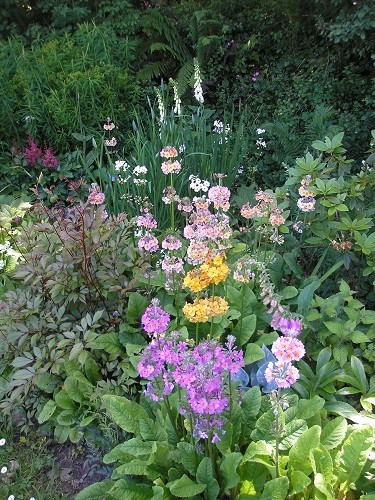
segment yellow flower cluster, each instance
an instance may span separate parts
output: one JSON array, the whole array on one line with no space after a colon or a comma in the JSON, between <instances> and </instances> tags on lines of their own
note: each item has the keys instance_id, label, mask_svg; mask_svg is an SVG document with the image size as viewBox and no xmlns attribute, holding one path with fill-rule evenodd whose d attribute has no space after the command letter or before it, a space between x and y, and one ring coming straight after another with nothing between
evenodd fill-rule
<instances>
[{"instance_id":1,"label":"yellow flower cluster","mask_svg":"<svg viewBox=\"0 0 375 500\"><path fill-rule=\"evenodd\" d=\"M215 316L223 315L229 308L228 304L225 300L218 296L215 296L210 298L196 299L194 300L193 304L188 303L187 302L183 308L183 312L190 322L194 323L201 322L205 322Z\"/></svg>"},{"instance_id":2,"label":"yellow flower cluster","mask_svg":"<svg viewBox=\"0 0 375 500\"><path fill-rule=\"evenodd\" d=\"M208 260L198 268L188 272L184 279L184 286L194 292L198 292L204 289L212 283L216 285L225 280L229 273L229 268L222 256L217 256Z\"/></svg>"}]
</instances>

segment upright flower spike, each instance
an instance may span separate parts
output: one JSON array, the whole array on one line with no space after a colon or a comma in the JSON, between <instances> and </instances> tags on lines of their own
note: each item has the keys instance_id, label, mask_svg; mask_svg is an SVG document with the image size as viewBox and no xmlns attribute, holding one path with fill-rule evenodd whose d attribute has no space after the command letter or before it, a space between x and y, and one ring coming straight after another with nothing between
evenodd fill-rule
<instances>
[{"instance_id":1,"label":"upright flower spike","mask_svg":"<svg viewBox=\"0 0 375 500\"><path fill-rule=\"evenodd\" d=\"M194 59L194 95L199 104L203 104L204 102L202 85L202 81L200 71L199 64L197 59Z\"/></svg>"},{"instance_id":2,"label":"upright flower spike","mask_svg":"<svg viewBox=\"0 0 375 500\"><path fill-rule=\"evenodd\" d=\"M159 334L163 333L167 330L170 320L170 316L165 310L160 307L160 301L157 299L153 299L142 316L141 321L143 329L148 333L153 334Z\"/></svg>"}]
</instances>

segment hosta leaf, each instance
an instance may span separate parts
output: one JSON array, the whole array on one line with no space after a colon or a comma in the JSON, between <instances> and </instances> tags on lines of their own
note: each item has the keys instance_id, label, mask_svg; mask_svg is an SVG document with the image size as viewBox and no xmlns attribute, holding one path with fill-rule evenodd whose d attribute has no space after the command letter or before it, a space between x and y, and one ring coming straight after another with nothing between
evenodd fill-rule
<instances>
[{"instance_id":1,"label":"hosta leaf","mask_svg":"<svg viewBox=\"0 0 375 500\"><path fill-rule=\"evenodd\" d=\"M320 439L321 428L316 425L303 432L296 442L290 450L289 455L289 465L293 470L297 470L301 471L305 474L308 475L312 472L312 468L309 454L311 449L319 447Z\"/></svg>"},{"instance_id":2,"label":"hosta leaf","mask_svg":"<svg viewBox=\"0 0 375 500\"><path fill-rule=\"evenodd\" d=\"M273 479L267 482L261 495L259 500L283 500L287 497L289 486L289 482L288 477L285 476Z\"/></svg>"},{"instance_id":3,"label":"hosta leaf","mask_svg":"<svg viewBox=\"0 0 375 500\"><path fill-rule=\"evenodd\" d=\"M329 422L322 430L321 437L321 444L327 449L333 449L339 446L345 437L347 430L347 421L342 417L337 417Z\"/></svg>"},{"instance_id":4,"label":"hosta leaf","mask_svg":"<svg viewBox=\"0 0 375 500\"><path fill-rule=\"evenodd\" d=\"M172 494L180 498L189 498L199 494L203 492L206 488L206 484L198 484L191 480L188 476L184 474L181 478L167 484Z\"/></svg>"},{"instance_id":5,"label":"hosta leaf","mask_svg":"<svg viewBox=\"0 0 375 500\"><path fill-rule=\"evenodd\" d=\"M348 482L349 483L355 482L359 477L362 469L368 457L368 454L373 445L374 433L373 429L369 426L367 426L352 431L348 438L344 441L340 455L338 477L340 483Z\"/></svg>"},{"instance_id":6,"label":"hosta leaf","mask_svg":"<svg viewBox=\"0 0 375 500\"><path fill-rule=\"evenodd\" d=\"M213 473L211 461L209 457L204 457L200 463L197 469L196 478L198 482L202 484L206 484L207 486L205 493L207 500L217 500L220 489L219 485L216 479L214 478Z\"/></svg>"}]
</instances>

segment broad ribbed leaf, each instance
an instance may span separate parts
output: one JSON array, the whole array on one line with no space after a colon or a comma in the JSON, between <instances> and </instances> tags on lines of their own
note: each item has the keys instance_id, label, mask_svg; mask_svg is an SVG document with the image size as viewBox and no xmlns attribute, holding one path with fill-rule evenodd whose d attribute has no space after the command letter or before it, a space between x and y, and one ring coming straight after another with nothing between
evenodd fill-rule
<instances>
[{"instance_id":1,"label":"broad ribbed leaf","mask_svg":"<svg viewBox=\"0 0 375 500\"><path fill-rule=\"evenodd\" d=\"M189 498L199 494L203 492L206 488L206 484L198 484L191 480L188 476L184 474L181 478L167 484L172 494L180 498Z\"/></svg>"},{"instance_id":2,"label":"broad ribbed leaf","mask_svg":"<svg viewBox=\"0 0 375 500\"><path fill-rule=\"evenodd\" d=\"M194 446L189 443L185 442L181 442L177 444L177 448L180 453L180 457L182 464L189 473L195 475L199 463L198 458L197 452Z\"/></svg>"},{"instance_id":3,"label":"broad ribbed leaf","mask_svg":"<svg viewBox=\"0 0 375 500\"><path fill-rule=\"evenodd\" d=\"M232 488L236 486L240 480L240 476L237 474L236 470L242 458L242 453L232 453L224 458L220 466L220 470L222 474L223 478L223 484L224 488Z\"/></svg>"},{"instance_id":4,"label":"broad ribbed leaf","mask_svg":"<svg viewBox=\"0 0 375 500\"><path fill-rule=\"evenodd\" d=\"M368 457L368 454L373 444L374 430L369 426L354 430L344 442L340 456L338 478L340 483L348 482L351 483L356 481L359 477L362 469Z\"/></svg>"},{"instance_id":5,"label":"broad ribbed leaf","mask_svg":"<svg viewBox=\"0 0 375 500\"><path fill-rule=\"evenodd\" d=\"M295 495L299 493L301 493L310 485L311 481L309 477L307 476L302 472L297 470L298 471L292 471L291 476L291 483L292 491L290 492L290 496Z\"/></svg>"},{"instance_id":6,"label":"broad ribbed leaf","mask_svg":"<svg viewBox=\"0 0 375 500\"><path fill-rule=\"evenodd\" d=\"M338 447L341 443L345 437L347 430L347 421L342 417L337 417L329 422L322 430L321 437L321 442L323 446L329 450Z\"/></svg>"},{"instance_id":7,"label":"broad ribbed leaf","mask_svg":"<svg viewBox=\"0 0 375 500\"><path fill-rule=\"evenodd\" d=\"M78 500L103 500L107 492L111 489L113 485L113 481L102 481L104 482L96 483L92 484L81 491L78 494L75 498Z\"/></svg>"},{"instance_id":8,"label":"broad ribbed leaf","mask_svg":"<svg viewBox=\"0 0 375 500\"><path fill-rule=\"evenodd\" d=\"M219 485L216 479L214 478L213 473L211 461L209 457L204 457L200 463L197 469L196 478L199 483L206 484L207 486L205 493L207 500L217 500L220 489Z\"/></svg>"},{"instance_id":9,"label":"broad ribbed leaf","mask_svg":"<svg viewBox=\"0 0 375 500\"><path fill-rule=\"evenodd\" d=\"M277 478L273 479L267 482L261 495L259 500L283 500L287 497L288 493L289 486L289 482L288 477L284 476Z\"/></svg>"},{"instance_id":10,"label":"broad ribbed leaf","mask_svg":"<svg viewBox=\"0 0 375 500\"><path fill-rule=\"evenodd\" d=\"M312 468L310 460L310 450L319 447L321 429L317 424L309 429L303 432L291 449L289 453L289 464L292 469L301 471L308 476L312 472Z\"/></svg>"},{"instance_id":11,"label":"broad ribbed leaf","mask_svg":"<svg viewBox=\"0 0 375 500\"><path fill-rule=\"evenodd\" d=\"M138 434L139 432L139 422L142 420L148 420L149 418L147 413L143 407L136 403L125 398L125 397L109 395L104 395L102 399L104 405L117 425L127 432Z\"/></svg>"},{"instance_id":12,"label":"broad ribbed leaf","mask_svg":"<svg viewBox=\"0 0 375 500\"><path fill-rule=\"evenodd\" d=\"M291 448L302 434L307 428L306 421L297 419L298 420L293 420L287 424L285 426L280 438L279 448L282 450L287 450Z\"/></svg>"}]
</instances>

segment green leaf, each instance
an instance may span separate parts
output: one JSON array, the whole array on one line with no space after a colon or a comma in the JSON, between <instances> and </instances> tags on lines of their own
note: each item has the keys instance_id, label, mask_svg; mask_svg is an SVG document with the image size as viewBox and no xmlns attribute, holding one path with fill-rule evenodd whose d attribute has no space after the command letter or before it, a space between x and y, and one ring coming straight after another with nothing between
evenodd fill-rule
<instances>
[{"instance_id":1,"label":"green leaf","mask_svg":"<svg viewBox=\"0 0 375 500\"><path fill-rule=\"evenodd\" d=\"M321 444L329 450L338 447L341 443L345 437L347 430L347 421L342 417L337 417L329 422L322 430L321 437Z\"/></svg>"},{"instance_id":2,"label":"green leaf","mask_svg":"<svg viewBox=\"0 0 375 500\"><path fill-rule=\"evenodd\" d=\"M53 400L49 400L45 405L40 413L38 417L38 422L41 424L49 420L55 412L57 408L57 404Z\"/></svg>"},{"instance_id":3,"label":"green leaf","mask_svg":"<svg viewBox=\"0 0 375 500\"><path fill-rule=\"evenodd\" d=\"M353 373L355 377L358 382L358 386L361 390L362 394L365 394L368 390L368 384L364 368L362 363L356 356L352 356L351 359L351 368Z\"/></svg>"},{"instance_id":4,"label":"green leaf","mask_svg":"<svg viewBox=\"0 0 375 500\"><path fill-rule=\"evenodd\" d=\"M76 422L75 415L71 410L64 410L58 415L57 416L56 421L61 425L66 426L70 426L74 424Z\"/></svg>"},{"instance_id":5,"label":"green leaf","mask_svg":"<svg viewBox=\"0 0 375 500\"><path fill-rule=\"evenodd\" d=\"M69 437L70 427L68 426L56 425L54 432L54 437L57 442L61 444L65 442L68 438Z\"/></svg>"},{"instance_id":6,"label":"green leaf","mask_svg":"<svg viewBox=\"0 0 375 500\"><path fill-rule=\"evenodd\" d=\"M150 500L153 495L152 487L150 485L146 484L135 483L133 480L119 479L113 486L105 497L104 496L105 500Z\"/></svg>"},{"instance_id":7,"label":"green leaf","mask_svg":"<svg viewBox=\"0 0 375 500\"><path fill-rule=\"evenodd\" d=\"M141 419L139 422L139 428L141 437L146 441L157 441L166 442L168 438L166 430L161 426L156 424L155 421L150 418L146 419Z\"/></svg>"},{"instance_id":8,"label":"green leaf","mask_svg":"<svg viewBox=\"0 0 375 500\"><path fill-rule=\"evenodd\" d=\"M256 329L257 316L253 314L238 320L237 326L233 329L232 334L236 337L238 346L242 346L248 342L252 336Z\"/></svg>"},{"instance_id":9,"label":"green leaf","mask_svg":"<svg viewBox=\"0 0 375 500\"><path fill-rule=\"evenodd\" d=\"M113 481L108 480L98 483L94 483L80 491L75 498L75 500L103 500L113 485Z\"/></svg>"},{"instance_id":10,"label":"green leaf","mask_svg":"<svg viewBox=\"0 0 375 500\"><path fill-rule=\"evenodd\" d=\"M280 437L279 449L283 450L288 450L292 447L307 428L307 423L303 420L298 419L290 421L286 424Z\"/></svg>"},{"instance_id":11,"label":"green leaf","mask_svg":"<svg viewBox=\"0 0 375 500\"><path fill-rule=\"evenodd\" d=\"M310 399L303 399L299 400L298 405L298 417L306 420L312 417L317 413L324 407L325 401L324 399L316 395Z\"/></svg>"},{"instance_id":12,"label":"green leaf","mask_svg":"<svg viewBox=\"0 0 375 500\"><path fill-rule=\"evenodd\" d=\"M328 450L322 446L319 448L315 448L310 451L310 459L314 474L321 473L325 481L330 484L333 478L333 464L331 456Z\"/></svg>"},{"instance_id":13,"label":"green leaf","mask_svg":"<svg viewBox=\"0 0 375 500\"><path fill-rule=\"evenodd\" d=\"M59 407L68 410L74 411L77 409L77 405L75 403L68 395L65 391L61 391L57 393L56 393L54 397L54 399Z\"/></svg>"},{"instance_id":14,"label":"green leaf","mask_svg":"<svg viewBox=\"0 0 375 500\"><path fill-rule=\"evenodd\" d=\"M128 400L124 397L111 395L104 395L102 399L104 405L117 425L127 432L137 434L139 433L140 421L149 419L147 412L143 407L133 401Z\"/></svg>"},{"instance_id":15,"label":"green leaf","mask_svg":"<svg viewBox=\"0 0 375 500\"><path fill-rule=\"evenodd\" d=\"M289 464L292 469L301 471L308 476L312 472L312 468L309 454L311 449L319 447L321 429L317 424L309 429L303 432L296 442L290 450L289 455Z\"/></svg>"},{"instance_id":16,"label":"green leaf","mask_svg":"<svg viewBox=\"0 0 375 500\"><path fill-rule=\"evenodd\" d=\"M101 334L93 340L87 343L87 347L93 349L102 350L112 355L118 356L125 353L124 352L120 343L116 332L105 333Z\"/></svg>"},{"instance_id":17,"label":"green leaf","mask_svg":"<svg viewBox=\"0 0 375 500\"><path fill-rule=\"evenodd\" d=\"M203 492L206 488L206 484L198 484L191 480L188 476L184 474L181 478L167 484L172 494L180 498L189 498L199 494Z\"/></svg>"},{"instance_id":18,"label":"green leaf","mask_svg":"<svg viewBox=\"0 0 375 500\"><path fill-rule=\"evenodd\" d=\"M348 484L353 483L360 477L361 471L368 458L368 454L373 445L374 433L373 429L369 426L355 429L344 442L340 453L338 475L338 479L341 484L347 482Z\"/></svg>"},{"instance_id":19,"label":"green leaf","mask_svg":"<svg viewBox=\"0 0 375 500\"><path fill-rule=\"evenodd\" d=\"M243 398L242 404L241 406L246 420L255 418L258 414L261 406L261 392L259 386L254 386L249 389L245 394Z\"/></svg>"},{"instance_id":20,"label":"green leaf","mask_svg":"<svg viewBox=\"0 0 375 500\"><path fill-rule=\"evenodd\" d=\"M220 469L223 479L223 486L226 490L226 488L232 488L236 486L240 480L240 476L237 474L236 470L239 464L242 459L242 454L237 452L233 452L225 457L223 461L222 461L220 465Z\"/></svg>"},{"instance_id":21,"label":"green leaf","mask_svg":"<svg viewBox=\"0 0 375 500\"><path fill-rule=\"evenodd\" d=\"M257 304L257 299L254 293L251 289L249 285L243 284L240 290L230 285L227 286L227 298L230 304L234 306L238 310L239 310L242 316L245 317L252 314L254 305Z\"/></svg>"},{"instance_id":22,"label":"green leaf","mask_svg":"<svg viewBox=\"0 0 375 500\"><path fill-rule=\"evenodd\" d=\"M265 357L265 354L261 347L257 344L253 343L249 343L248 345L247 343L244 359L245 364L250 364L255 362Z\"/></svg>"},{"instance_id":23,"label":"green leaf","mask_svg":"<svg viewBox=\"0 0 375 500\"><path fill-rule=\"evenodd\" d=\"M273 479L267 482L261 495L259 500L283 500L287 497L289 486L289 482L288 477L285 476Z\"/></svg>"},{"instance_id":24,"label":"green leaf","mask_svg":"<svg viewBox=\"0 0 375 500\"><path fill-rule=\"evenodd\" d=\"M129 295L129 298L127 312L127 319L130 324L135 324L139 323L142 316L146 309L148 304L148 300L143 296L136 292L134 292Z\"/></svg>"},{"instance_id":25,"label":"green leaf","mask_svg":"<svg viewBox=\"0 0 375 500\"><path fill-rule=\"evenodd\" d=\"M64 388L67 394L72 400L81 404L85 401L89 401L93 392L93 388L90 383L90 385L81 382L76 379L75 373L74 375L67 377L64 382Z\"/></svg>"},{"instance_id":26,"label":"green leaf","mask_svg":"<svg viewBox=\"0 0 375 500\"><path fill-rule=\"evenodd\" d=\"M216 500L220 491L219 485L216 479L214 478L211 461L209 457L204 457L200 463L197 469L196 478L198 482L207 486L205 493L207 500Z\"/></svg>"},{"instance_id":27,"label":"green leaf","mask_svg":"<svg viewBox=\"0 0 375 500\"><path fill-rule=\"evenodd\" d=\"M292 471L291 474L291 483L292 491L288 494L290 494L290 496L298 494L303 492L311 483L310 477L306 476L303 472L296 470L298 471Z\"/></svg>"},{"instance_id":28,"label":"green leaf","mask_svg":"<svg viewBox=\"0 0 375 500\"><path fill-rule=\"evenodd\" d=\"M280 293L281 297L285 300L296 297L298 294L298 289L293 286L286 286Z\"/></svg>"},{"instance_id":29,"label":"green leaf","mask_svg":"<svg viewBox=\"0 0 375 500\"><path fill-rule=\"evenodd\" d=\"M351 340L353 343L357 343L357 344L369 342L371 341L370 339L367 335L362 332L358 331L354 331L351 336Z\"/></svg>"},{"instance_id":30,"label":"green leaf","mask_svg":"<svg viewBox=\"0 0 375 500\"><path fill-rule=\"evenodd\" d=\"M316 489L315 494L317 500L335 500L336 497L333 496L333 492L331 486L325 482L323 474L319 473L315 473L317 474L314 477L314 485ZM322 493L322 495L318 495L320 494L318 492Z\"/></svg>"},{"instance_id":31,"label":"green leaf","mask_svg":"<svg viewBox=\"0 0 375 500\"><path fill-rule=\"evenodd\" d=\"M185 442L181 442L177 444L177 448L179 451L182 464L185 468L190 474L195 475L197 470L198 464L199 464L197 452L195 448L192 444Z\"/></svg>"},{"instance_id":32,"label":"green leaf","mask_svg":"<svg viewBox=\"0 0 375 500\"><path fill-rule=\"evenodd\" d=\"M302 288L299 293L297 313L305 316L307 313L309 308L315 292L320 286L320 281L316 280Z\"/></svg>"}]
</instances>

